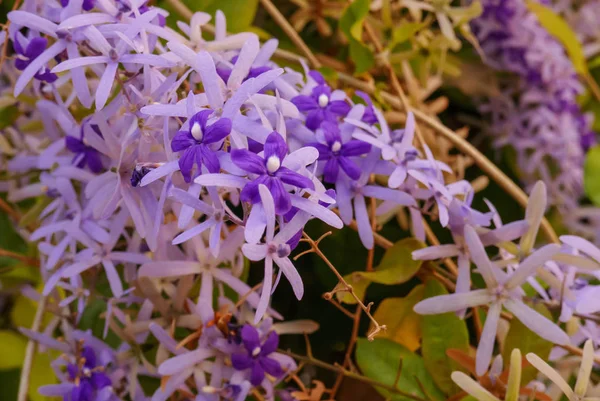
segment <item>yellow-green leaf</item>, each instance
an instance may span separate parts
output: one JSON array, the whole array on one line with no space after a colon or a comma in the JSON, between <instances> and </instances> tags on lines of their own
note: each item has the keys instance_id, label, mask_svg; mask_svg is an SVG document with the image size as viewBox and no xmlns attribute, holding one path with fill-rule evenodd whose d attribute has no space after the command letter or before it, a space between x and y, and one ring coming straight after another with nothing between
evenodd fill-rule
<instances>
[{"instance_id":1,"label":"yellow-green leaf","mask_svg":"<svg viewBox=\"0 0 600 401\"><path fill-rule=\"evenodd\" d=\"M421 317L413 309L414 305L423 299L424 285L417 285L406 297L398 298L386 298L378 305L374 315L376 321L387 326L387 330L378 335L378 338L387 338L400 344L403 345L411 351L415 351L420 347L421 341Z\"/></svg>"},{"instance_id":2,"label":"yellow-green leaf","mask_svg":"<svg viewBox=\"0 0 600 401\"><path fill-rule=\"evenodd\" d=\"M589 150L586 156L584 164L584 189L586 194L593 204L600 207L600 145L596 145Z\"/></svg>"},{"instance_id":3,"label":"yellow-green leaf","mask_svg":"<svg viewBox=\"0 0 600 401\"><path fill-rule=\"evenodd\" d=\"M25 350L27 342L24 337L15 332L7 330L0 330L0 355L2 356L0 359L0 370L12 369L21 367L25 356Z\"/></svg>"},{"instance_id":4,"label":"yellow-green leaf","mask_svg":"<svg viewBox=\"0 0 600 401\"><path fill-rule=\"evenodd\" d=\"M413 37L416 33L427 25L426 23L417 23L405 22L407 23L402 23L397 27L393 29L392 34L392 38L389 48L392 49L397 45Z\"/></svg>"},{"instance_id":5,"label":"yellow-green leaf","mask_svg":"<svg viewBox=\"0 0 600 401\"><path fill-rule=\"evenodd\" d=\"M406 238L397 242L385 252L381 262L374 272L358 272L361 276L377 283L390 285L403 283L411 279L416 273L422 265L422 261L412 259L412 252L426 246L422 242L414 238Z\"/></svg>"},{"instance_id":6,"label":"yellow-green leaf","mask_svg":"<svg viewBox=\"0 0 600 401\"><path fill-rule=\"evenodd\" d=\"M369 12L370 0L355 0L347 6L339 20L339 26L341 31L345 34L349 41L349 45L350 57L355 64L357 73L361 73L366 71L374 64L375 60L374 56L370 49L362 41L362 31L364 20Z\"/></svg>"},{"instance_id":7,"label":"yellow-green leaf","mask_svg":"<svg viewBox=\"0 0 600 401\"><path fill-rule=\"evenodd\" d=\"M57 383L56 377L50 365L52 359L54 359L59 355L52 355L56 352L44 353L36 352L33 359L31 373L30 377L29 392L28 391L30 401L49 401L51 398L41 395L38 390L40 386L48 385Z\"/></svg>"},{"instance_id":8,"label":"yellow-green leaf","mask_svg":"<svg viewBox=\"0 0 600 401\"><path fill-rule=\"evenodd\" d=\"M454 395L460 390L450 378L451 372L459 370L463 370L459 364L447 356L446 351L450 349L457 349L468 352L469 348L469 336L466 323L453 312L435 315L425 315L421 316L422 334L422 353L425 365L437 386L448 396ZM424 292L425 298L448 294L441 282L432 279L426 282Z\"/></svg>"},{"instance_id":9,"label":"yellow-green leaf","mask_svg":"<svg viewBox=\"0 0 600 401\"><path fill-rule=\"evenodd\" d=\"M564 46L570 58L576 72L582 75L587 75L588 71L585 57L582 46L575 33L564 19L550 8L535 1L529 0L527 3L528 9L536 15L541 25Z\"/></svg>"},{"instance_id":10,"label":"yellow-green leaf","mask_svg":"<svg viewBox=\"0 0 600 401\"><path fill-rule=\"evenodd\" d=\"M363 300L365 295L366 290L371 281L361 276L360 272L356 272L348 275L344 276L344 280L350 285L352 286L354 294L360 299ZM357 304L356 300L349 292L345 291L339 291L335 293L338 301L343 303L350 304ZM337 289L343 288L343 285L339 284L336 288Z\"/></svg>"}]
</instances>

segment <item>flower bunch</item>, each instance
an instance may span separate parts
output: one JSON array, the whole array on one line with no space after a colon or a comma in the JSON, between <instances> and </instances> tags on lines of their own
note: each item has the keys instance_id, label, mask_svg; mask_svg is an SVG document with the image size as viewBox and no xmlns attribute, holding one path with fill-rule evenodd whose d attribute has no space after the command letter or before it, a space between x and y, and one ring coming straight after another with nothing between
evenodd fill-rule
<instances>
[{"instance_id":1,"label":"flower bunch","mask_svg":"<svg viewBox=\"0 0 600 401\"><path fill-rule=\"evenodd\" d=\"M561 298L559 275L600 267L599 249L579 238L566 235L559 244L534 247L546 206L544 184L536 185L524 220L503 225L491 203L489 212L472 208L474 189L468 181L445 182L449 167L435 158L426 143L418 143L416 121L409 111L403 129L390 128L379 108L363 93L356 97L332 87L317 70L281 68L271 59L279 43L274 38L262 44L254 33L227 34L225 16L217 11L213 38L203 33L212 16L199 12L176 30L165 25L166 10L131 0L61 1L24 0L19 10L10 11L8 37L15 53L2 69L2 77L8 84L1 93L15 101L19 115L4 131L2 162L8 174L2 184L11 203L41 199L23 233L37 245L43 282L42 294L27 288L27 294L56 313L42 331L23 330L30 338L63 354L53 363L60 384L41 388L40 392L74 401L125 399L163 401L175 394L187 400L245 399L249 393L274 400L278 385L298 367L292 358L278 351L279 335L310 331L305 322L274 322L284 318L269 305L283 275L298 300L304 296L304 283L291 258L310 219L335 228L354 227L366 249L375 247L373 216L366 204L372 200L377 215L401 208L409 211L412 235L423 242L428 228L423 217L430 217L450 233L455 243L424 248L412 254L417 260L457 257L456 293L422 301L414 310L427 315L485 305L489 310L477 356L477 373L486 372L491 359L496 331L503 307L547 340L564 345L571 341L559 326L527 306L522 285L531 284L544 299L558 300L571 307L572 297ZM115 332L121 341L114 347L76 327L93 295L107 299L104 333ZM261 267L261 284L251 288L245 281L246 259ZM140 375L159 379L162 385L147 395L139 382ZM475 263L486 287L471 290L471 260ZM499 257L489 260L485 246L499 248ZM534 278L536 273L550 286L540 286Z\"/></svg>"},{"instance_id":2,"label":"flower bunch","mask_svg":"<svg viewBox=\"0 0 600 401\"><path fill-rule=\"evenodd\" d=\"M497 71L513 73L518 78L500 84L500 95L489 99L479 109L491 117L490 129L494 137L494 144L499 147L512 146L516 152L516 160L521 177L529 187L540 178L549 185L551 204L559 209L572 229L578 227L569 215L576 210L583 192L583 161L587 149L595 143L595 135L591 130L591 118L583 113L577 102L577 96L582 94L583 90L573 66L562 45L542 27L534 13L529 10L525 2L520 0L482 0L483 14L472 22L472 27L485 55L485 62Z\"/></svg>"}]
</instances>

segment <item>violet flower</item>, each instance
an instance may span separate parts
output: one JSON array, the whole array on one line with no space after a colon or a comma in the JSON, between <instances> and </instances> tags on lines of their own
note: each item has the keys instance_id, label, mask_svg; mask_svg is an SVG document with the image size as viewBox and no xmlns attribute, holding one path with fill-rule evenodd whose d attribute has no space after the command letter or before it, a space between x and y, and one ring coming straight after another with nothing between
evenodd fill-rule
<instances>
[{"instance_id":1,"label":"violet flower","mask_svg":"<svg viewBox=\"0 0 600 401\"><path fill-rule=\"evenodd\" d=\"M258 176L245 185L240 196L241 200L254 204L261 202L258 187L262 184L268 188L275 202L275 210L278 215L287 213L292 206L290 196L283 184L287 184L302 189L307 188L315 190L314 183L308 178L284 166L285 160L288 150L286 142L278 132L274 131L268 137L264 147L264 156L262 157L247 150L241 149L232 150L231 154L233 163L242 169Z\"/></svg>"},{"instance_id":2,"label":"violet flower","mask_svg":"<svg viewBox=\"0 0 600 401\"><path fill-rule=\"evenodd\" d=\"M88 145L84 141L84 130L85 124L82 124L80 130L80 135L79 139L72 136L66 136L65 139L67 149L76 154L73 160L73 164L81 169L87 165L90 170L95 173L99 173L103 170L103 166L100 154L96 149ZM90 126L94 132L100 136L103 136L99 130L97 125L93 124Z\"/></svg>"},{"instance_id":3,"label":"violet flower","mask_svg":"<svg viewBox=\"0 0 600 401\"><path fill-rule=\"evenodd\" d=\"M232 124L230 119L226 118L221 118L208 125L207 124L209 117L214 113L213 110L202 110L191 117L188 121L188 130L181 130L176 134L171 143L171 149L175 152L184 152L179 160L179 164L180 170L186 182L191 182L191 173L194 163L198 166L198 172L200 175L203 164L209 173L218 173L220 169L220 165L219 160L216 154L216 150L220 147L220 143L231 131Z\"/></svg>"},{"instance_id":4,"label":"violet flower","mask_svg":"<svg viewBox=\"0 0 600 401\"><path fill-rule=\"evenodd\" d=\"M93 9L95 4L95 1L97 0L83 0L82 5L82 9L85 11L89 11ZM68 0L60 0L61 4L62 7L66 7L68 6L70 1Z\"/></svg>"},{"instance_id":5,"label":"violet flower","mask_svg":"<svg viewBox=\"0 0 600 401\"><path fill-rule=\"evenodd\" d=\"M336 183L340 167L352 180L357 180L361 174L360 168L354 163L350 157L363 155L371 151L371 145L359 140L351 140L343 142L338 125L329 121L324 121L321 125L326 144L318 143L309 143L308 146L314 146L319 152L319 160L327 161L324 168L324 180L329 183Z\"/></svg>"},{"instance_id":6,"label":"violet flower","mask_svg":"<svg viewBox=\"0 0 600 401\"><path fill-rule=\"evenodd\" d=\"M41 54L46 50L47 42L47 38L37 37L30 40L26 48L24 50L19 41L18 36L16 34L13 43L14 49L17 55L15 62L15 66L18 70L22 71L30 65L32 61L36 59ZM50 72L49 68L44 65L34 76L34 78L44 82L53 83L58 78L56 74Z\"/></svg>"},{"instance_id":7,"label":"violet flower","mask_svg":"<svg viewBox=\"0 0 600 401\"><path fill-rule=\"evenodd\" d=\"M285 373L277 360L268 357L276 351L279 341L279 337L275 331L269 332L266 339L261 341L258 331L250 325L246 324L241 328L241 340L246 352L233 354L231 360L234 369L243 371L250 368L250 381L252 385L256 386L260 385L265 378L265 373L276 378L280 377Z\"/></svg>"},{"instance_id":8,"label":"violet flower","mask_svg":"<svg viewBox=\"0 0 600 401\"><path fill-rule=\"evenodd\" d=\"M332 93L331 89L326 83L321 74L315 71L311 71L310 76L319 84L312 89L311 95L298 95L290 100L296 105L300 111L306 113L306 125L310 130L315 130L320 126L323 121L337 122L338 118L342 118L346 116L350 110L350 105L344 100L335 100L331 98Z\"/></svg>"}]
</instances>

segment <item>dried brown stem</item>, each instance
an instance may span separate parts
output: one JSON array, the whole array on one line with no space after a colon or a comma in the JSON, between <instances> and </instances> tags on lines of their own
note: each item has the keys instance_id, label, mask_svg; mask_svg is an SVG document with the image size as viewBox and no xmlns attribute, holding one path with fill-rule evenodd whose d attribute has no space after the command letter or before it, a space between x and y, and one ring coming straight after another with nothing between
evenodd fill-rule
<instances>
[{"instance_id":1,"label":"dried brown stem","mask_svg":"<svg viewBox=\"0 0 600 401\"><path fill-rule=\"evenodd\" d=\"M319 256L336 276L339 282L343 286L343 290L349 293L357 302L360 307L371 321L375 328L366 336L371 342L380 331L384 331L388 328L384 325L380 325L374 318L370 312L371 305L365 305L361 299L355 293L352 286L346 282L342 275L338 271L320 249L318 245L319 242L323 237L316 241L313 240L309 235L303 232L304 242L307 242L310 246L313 252Z\"/></svg>"},{"instance_id":2,"label":"dried brown stem","mask_svg":"<svg viewBox=\"0 0 600 401\"><path fill-rule=\"evenodd\" d=\"M18 260L30 266L35 267L39 267L39 262L35 259L10 251L3 249L0 248L0 257L7 257Z\"/></svg>"}]
</instances>

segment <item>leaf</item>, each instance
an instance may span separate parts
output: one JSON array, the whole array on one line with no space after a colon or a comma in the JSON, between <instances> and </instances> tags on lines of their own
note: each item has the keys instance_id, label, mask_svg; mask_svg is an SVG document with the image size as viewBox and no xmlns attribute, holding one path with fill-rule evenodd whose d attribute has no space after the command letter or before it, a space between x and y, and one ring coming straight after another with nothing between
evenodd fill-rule
<instances>
[{"instance_id":1,"label":"leaf","mask_svg":"<svg viewBox=\"0 0 600 401\"><path fill-rule=\"evenodd\" d=\"M523 356L531 352L546 360L549 355L553 345L552 343L540 337L529 329L523 323L516 319L512 319L510 323L510 327L505 340L502 355L504 361L510 361L510 356L513 349L518 348ZM532 365L526 365L522 371L522 383L527 383L536 378L537 371ZM535 304L530 306L539 313L548 318L551 319L550 311L542 304Z\"/></svg>"},{"instance_id":2,"label":"leaf","mask_svg":"<svg viewBox=\"0 0 600 401\"><path fill-rule=\"evenodd\" d=\"M22 364L25 357L25 350L27 342L25 338L17 333L9 330L0 330L0 355L3 355L0 359L0 370L7 370L21 367Z\"/></svg>"},{"instance_id":3,"label":"leaf","mask_svg":"<svg viewBox=\"0 0 600 401\"><path fill-rule=\"evenodd\" d=\"M426 369L422 358L411 352L405 347L388 339L377 339L370 341L365 338L359 338L357 342L356 357L358 365L365 376L390 386L396 386L404 392L436 401L445 399L444 395L436 386ZM412 399L375 386L376 390L387 399L395 401L412 401ZM398 382L395 383L397 374L402 359L401 372ZM422 385L427 394L423 394Z\"/></svg>"},{"instance_id":4,"label":"leaf","mask_svg":"<svg viewBox=\"0 0 600 401\"><path fill-rule=\"evenodd\" d=\"M50 365L51 361L57 357L58 357L58 352L44 353L36 352L33 359L30 377L29 390L29 401L48 401L49 397L41 395L38 390L40 386L55 384L58 382L56 377Z\"/></svg>"},{"instance_id":5,"label":"leaf","mask_svg":"<svg viewBox=\"0 0 600 401\"><path fill-rule=\"evenodd\" d=\"M447 356L446 351L450 349L456 349L468 352L469 348L469 335L466 323L453 312L435 315L421 315L422 337L422 354L425 365L438 387L448 396L454 395L460 390L450 378L451 373L458 370L465 371L458 363ZM432 279L425 282L424 298L428 298L449 293L440 282Z\"/></svg>"},{"instance_id":6,"label":"leaf","mask_svg":"<svg viewBox=\"0 0 600 401\"><path fill-rule=\"evenodd\" d=\"M344 276L344 280L350 285L352 286L354 292L360 300L364 299L365 294L367 288L371 282L367 279L363 278L360 274L360 272L356 272L351 274ZM337 301L348 304L357 304L356 300L349 292L345 291L340 291L336 292ZM336 287L336 289L344 288L343 286L340 282Z\"/></svg>"},{"instance_id":7,"label":"leaf","mask_svg":"<svg viewBox=\"0 0 600 401\"><path fill-rule=\"evenodd\" d=\"M258 0L206 0L202 1L194 0L185 0L184 3L193 11L202 11L210 14L214 16L217 10L221 10L225 15L227 22L227 31L235 33L245 31L252 25L258 8Z\"/></svg>"},{"instance_id":8,"label":"leaf","mask_svg":"<svg viewBox=\"0 0 600 401\"><path fill-rule=\"evenodd\" d=\"M358 273L363 277L377 283L390 285L403 283L409 280L414 276L421 266L423 262L412 258L412 252L425 246L422 242L414 238L406 238L397 242L385 252L381 262L374 272L362 272Z\"/></svg>"},{"instance_id":9,"label":"leaf","mask_svg":"<svg viewBox=\"0 0 600 401\"><path fill-rule=\"evenodd\" d=\"M567 53L577 73L584 75L589 74L587 67L585 55L582 46L575 33L564 19L548 7L534 1L528 0L527 5L530 11L536 15L541 25L564 46Z\"/></svg>"},{"instance_id":10,"label":"leaf","mask_svg":"<svg viewBox=\"0 0 600 401\"><path fill-rule=\"evenodd\" d=\"M17 105L11 105L4 107L0 108L0 129L4 129L12 125L16 121L20 114L19 109Z\"/></svg>"},{"instance_id":11,"label":"leaf","mask_svg":"<svg viewBox=\"0 0 600 401\"><path fill-rule=\"evenodd\" d=\"M378 338L387 338L404 346L413 352L420 347L422 333L420 315L413 311L414 305L423 299L424 285L417 285L406 297L398 298L386 298L379 304L374 315L375 320L387 326L387 330L378 335Z\"/></svg>"},{"instance_id":12,"label":"leaf","mask_svg":"<svg viewBox=\"0 0 600 401\"><path fill-rule=\"evenodd\" d=\"M12 309L11 308L10 315L12 324L17 327L21 327L30 328L33 323L34 318L37 308L37 303L34 301L20 294L16 299ZM42 322L43 325L47 324L53 319L53 314L49 312L45 312ZM37 290L41 292L43 286L39 286Z\"/></svg>"},{"instance_id":13,"label":"leaf","mask_svg":"<svg viewBox=\"0 0 600 401\"><path fill-rule=\"evenodd\" d=\"M388 46L389 49L393 49L397 45L406 41L415 35L416 33L427 25L426 23L418 23L407 22L400 24L400 26L393 29L392 34L392 38L391 42Z\"/></svg>"},{"instance_id":14,"label":"leaf","mask_svg":"<svg viewBox=\"0 0 600 401\"><path fill-rule=\"evenodd\" d=\"M584 189L586 194L595 206L600 206L600 144L590 148L586 156L584 164Z\"/></svg>"},{"instance_id":15,"label":"leaf","mask_svg":"<svg viewBox=\"0 0 600 401\"><path fill-rule=\"evenodd\" d=\"M369 12L369 0L355 0L347 6L339 20L339 26L341 30L349 40L350 59L354 62L356 69L356 73L362 73L366 71L374 65L375 59L373 54L369 48L362 41L362 31L364 20Z\"/></svg>"}]
</instances>

